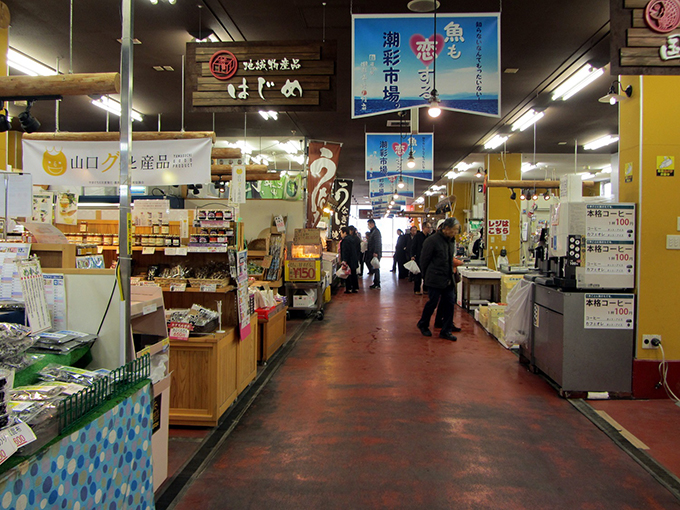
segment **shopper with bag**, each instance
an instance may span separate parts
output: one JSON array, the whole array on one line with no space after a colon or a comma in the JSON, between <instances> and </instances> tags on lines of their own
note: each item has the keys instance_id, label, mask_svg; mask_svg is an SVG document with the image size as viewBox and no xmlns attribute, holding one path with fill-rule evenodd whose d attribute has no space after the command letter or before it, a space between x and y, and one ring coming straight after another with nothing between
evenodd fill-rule
<instances>
[{"instance_id":1,"label":"shopper with bag","mask_svg":"<svg viewBox=\"0 0 680 510\"><path fill-rule=\"evenodd\" d=\"M425 239L431 235L431 225L427 222L423 223L422 231L418 231L415 236L411 245L410 256L410 260L416 263L420 268L420 257ZM422 294L421 288L422 280L422 269L417 273L412 272L414 284L414 294ZM423 291L427 290L425 287Z\"/></svg>"},{"instance_id":2,"label":"shopper with bag","mask_svg":"<svg viewBox=\"0 0 680 510\"><path fill-rule=\"evenodd\" d=\"M367 257L370 257L370 265L373 269L372 273L374 276L373 284L369 287L372 289L381 289L380 280L380 260L382 257L382 244L381 233L377 228L373 219L369 219L368 222L369 232L367 242L368 242L367 249Z\"/></svg>"},{"instance_id":3,"label":"shopper with bag","mask_svg":"<svg viewBox=\"0 0 680 510\"><path fill-rule=\"evenodd\" d=\"M455 246L454 237L459 226L459 222L454 218L448 218L443 221L440 229L433 235L427 238L423 244L420 267L423 274L424 282L428 289L428 300L425 305L420 319L416 325L424 336L432 336L429 326L430 319L441 299L443 322L439 337L452 341L458 340L452 333L453 323L453 314L455 302L455 287L453 271L455 262L462 263L455 258Z\"/></svg>"},{"instance_id":4,"label":"shopper with bag","mask_svg":"<svg viewBox=\"0 0 680 510\"><path fill-rule=\"evenodd\" d=\"M350 235L349 228L347 227L341 227L341 235L342 239L340 247L341 260L347 267L349 271L349 274L346 281L345 290L345 294L358 293L358 286L357 267L359 263L357 255L359 249L357 245L357 239L354 235Z\"/></svg>"}]
</instances>

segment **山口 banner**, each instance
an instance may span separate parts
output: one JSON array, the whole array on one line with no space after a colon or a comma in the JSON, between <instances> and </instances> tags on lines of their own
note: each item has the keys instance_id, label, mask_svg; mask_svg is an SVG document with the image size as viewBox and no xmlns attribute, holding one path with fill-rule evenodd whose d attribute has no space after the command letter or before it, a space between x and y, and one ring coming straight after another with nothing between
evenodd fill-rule
<instances>
[{"instance_id":1,"label":"\u5c71\u53e3 banner","mask_svg":"<svg viewBox=\"0 0 680 510\"><path fill-rule=\"evenodd\" d=\"M370 198L382 197L396 194L400 197L414 198L414 179L410 177L400 177L404 188L399 188L400 178L396 176L369 180L369 192Z\"/></svg>"},{"instance_id":2,"label":"\u5c71\u53e3 banner","mask_svg":"<svg viewBox=\"0 0 680 510\"><path fill-rule=\"evenodd\" d=\"M366 153L365 158L366 180L379 179L394 176L400 176L433 181L433 133L426 133L403 135L392 133L366 133ZM408 158L412 155L415 162L414 168L407 168Z\"/></svg>"},{"instance_id":3,"label":"\u5c71\u53e3 banner","mask_svg":"<svg viewBox=\"0 0 680 510\"><path fill-rule=\"evenodd\" d=\"M120 145L117 141L91 142L83 141L23 140L23 170L33 175L33 182L37 185L82 186L115 186L119 184L120 166ZM210 182L212 140L208 138L194 139L135 141L132 146L132 153L130 170L131 184L143 186L155 186L206 183Z\"/></svg>"},{"instance_id":4,"label":"\u5c71\u53e3 banner","mask_svg":"<svg viewBox=\"0 0 680 510\"><path fill-rule=\"evenodd\" d=\"M352 119L427 105L432 89L436 88L443 109L497 117L500 113L500 18L498 13L480 13L476 14L437 14L435 28L432 15L352 15Z\"/></svg>"}]
</instances>

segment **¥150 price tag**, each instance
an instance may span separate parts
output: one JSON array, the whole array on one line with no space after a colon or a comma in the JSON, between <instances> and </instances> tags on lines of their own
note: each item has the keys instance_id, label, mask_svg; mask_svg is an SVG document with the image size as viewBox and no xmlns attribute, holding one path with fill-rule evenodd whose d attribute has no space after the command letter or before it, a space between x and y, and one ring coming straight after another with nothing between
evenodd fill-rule
<instances>
[{"instance_id":1,"label":"\u00a5150 price tag","mask_svg":"<svg viewBox=\"0 0 680 510\"><path fill-rule=\"evenodd\" d=\"M186 284L184 283L180 284L171 284L170 289L171 292L184 292L186 289Z\"/></svg>"},{"instance_id":2,"label":"\u00a5150 price tag","mask_svg":"<svg viewBox=\"0 0 680 510\"><path fill-rule=\"evenodd\" d=\"M204 284L200 285L200 291L203 292L216 292L216 288L217 288L216 284Z\"/></svg>"}]
</instances>

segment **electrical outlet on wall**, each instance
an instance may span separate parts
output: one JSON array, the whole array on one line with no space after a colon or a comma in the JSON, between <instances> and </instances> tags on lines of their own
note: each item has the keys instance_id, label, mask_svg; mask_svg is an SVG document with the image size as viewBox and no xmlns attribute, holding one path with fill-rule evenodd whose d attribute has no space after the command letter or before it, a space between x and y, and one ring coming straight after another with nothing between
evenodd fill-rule
<instances>
[{"instance_id":1,"label":"electrical outlet on wall","mask_svg":"<svg viewBox=\"0 0 680 510\"><path fill-rule=\"evenodd\" d=\"M642 335L642 349L658 349L661 342L661 335L648 335ZM659 342L655 342L656 339Z\"/></svg>"},{"instance_id":2,"label":"electrical outlet on wall","mask_svg":"<svg viewBox=\"0 0 680 510\"><path fill-rule=\"evenodd\" d=\"M667 235L666 238L666 249L671 250L680 250L680 235Z\"/></svg>"}]
</instances>

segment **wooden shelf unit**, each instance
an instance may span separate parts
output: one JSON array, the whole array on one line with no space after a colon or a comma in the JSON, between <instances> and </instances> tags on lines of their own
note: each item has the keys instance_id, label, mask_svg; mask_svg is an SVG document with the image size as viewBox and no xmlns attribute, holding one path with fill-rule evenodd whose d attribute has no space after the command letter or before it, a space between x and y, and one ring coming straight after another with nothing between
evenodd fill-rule
<instances>
[{"instance_id":1,"label":"wooden shelf unit","mask_svg":"<svg viewBox=\"0 0 680 510\"><path fill-rule=\"evenodd\" d=\"M271 356L285 343L287 335L286 322L286 314L288 307L284 307L275 314L266 319L259 319L260 329L260 340L258 343L258 354L257 359L264 362L268 361Z\"/></svg>"}]
</instances>

